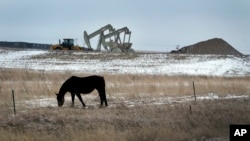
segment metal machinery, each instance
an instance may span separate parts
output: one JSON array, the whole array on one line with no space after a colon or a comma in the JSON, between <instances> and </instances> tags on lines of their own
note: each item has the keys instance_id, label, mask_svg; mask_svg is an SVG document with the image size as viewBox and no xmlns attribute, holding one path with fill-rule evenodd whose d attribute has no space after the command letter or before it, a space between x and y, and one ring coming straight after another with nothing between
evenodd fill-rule
<instances>
[{"instance_id":1,"label":"metal machinery","mask_svg":"<svg viewBox=\"0 0 250 141\"><path fill-rule=\"evenodd\" d=\"M88 35L86 31L84 31L84 38L85 42L88 47L88 48L92 48L90 43L90 39L98 35L100 35L100 37L103 36L105 31L108 30L110 31L108 32L113 32L115 30L112 26L112 25L109 24L103 27ZM101 43L102 43L100 39L97 46L97 49L95 50L100 51L101 49Z\"/></svg>"},{"instance_id":2,"label":"metal machinery","mask_svg":"<svg viewBox=\"0 0 250 141\"><path fill-rule=\"evenodd\" d=\"M85 42L89 49L91 49L90 39L94 37L99 35L99 39L96 50L99 51L101 50L101 46L103 46L105 50L109 51L110 52L133 52L135 51L131 48L132 44L131 42L130 44L131 31L126 27L116 30L112 27L113 26L109 24L105 26L88 35L86 31L84 31L84 38ZM106 35L105 31L107 30L109 31ZM121 35L123 35L123 40L121 40ZM128 39L127 37L128 35ZM127 38L127 42L126 40Z\"/></svg>"},{"instance_id":3,"label":"metal machinery","mask_svg":"<svg viewBox=\"0 0 250 141\"><path fill-rule=\"evenodd\" d=\"M62 44L60 39L59 41L59 44L51 45L51 48L49 49L54 50L82 50L84 49L77 45L74 45L74 39L68 39L70 38L66 39L63 39L63 40Z\"/></svg>"},{"instance_id":4,"label":"metal machinery","mask_svg":"<svg viewBox=\"0 0 250 141\"><path fill-rule=\"evenodd\" d=\"M102 44L104 47L105 48L109 47L109 51L114 52L133 52L135 51L131 48L132 44L133 43L130 43L131 32L127 27L123 27L123 28L117 30L111 33L101 36ZM121 36L123 32L123 39L122 41ZM105 41L108 39L109 39L109 41ZM128 39L127 37L128 35Z\"/></svg>"}]
</instances>

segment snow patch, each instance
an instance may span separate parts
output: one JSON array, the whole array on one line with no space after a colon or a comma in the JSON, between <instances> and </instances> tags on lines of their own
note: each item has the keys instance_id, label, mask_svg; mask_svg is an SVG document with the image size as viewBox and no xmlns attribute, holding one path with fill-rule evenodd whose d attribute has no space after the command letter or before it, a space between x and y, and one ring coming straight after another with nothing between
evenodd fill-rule
<instances>
[{"instance_id":1,"label":"snow patch","mask_svg":"<svg viewBox=\"0 0 250 141\"><path fill-rule=\"evenodd\" d=\"M66 59L61 59L58 57L50 58L46 56L51 56L52 52L46 51L36 50L14 51L0 51L0 62L1 68L16 68L49 71L71 71L91 73L117 73L142 74L165 75L196 75L219 76L248 76L250 73L250 56L241 57L231 56L207 55L178 55L174 54L152 53L139 53L134 57L129 57L119 56L119 54L97 53L75 52L67 55L63 54ZM36 55L44 55L44 58L36 59ZM71 56L76 56L75 58Z\"/></svg>"},{"instance_id":2,"label":"snow patch","mask_svg":"<svg viewBox=\"0 0 250 141\"><path fill-rule=\"evenodd\" d=\"M179 97L169 97L149 98L145 98L132 100L121 97L118 98L114 97L109 97L108 100L109 108L114 108L122 104L123 105L127 107L131 107L147 105L166 105L164 104L172 105L193 101L194 101L194 97L192 96L183 96ZM44 107L57 107L57 103L56 98L52 98L44 97L43 98L27 100L22 102L26 105L31 108ZM216 94L212 93L209 93L202 96L197 96L196 99L197 101L210 100L231 99L240 99L249 98L249 95L236 95L230 94L224 97L221 97ZM84 101L87 107L95 107L99 106L99 100L98 102L96 101L100 99L99 98L95 96L88 96L88 98L84 97ZM67 106L67 104L71 104L71 99L70 95L65 97L65 102L64 106ZM77 97L75 100L75 106L82 107Z\"/></svg>"}]
</instances>

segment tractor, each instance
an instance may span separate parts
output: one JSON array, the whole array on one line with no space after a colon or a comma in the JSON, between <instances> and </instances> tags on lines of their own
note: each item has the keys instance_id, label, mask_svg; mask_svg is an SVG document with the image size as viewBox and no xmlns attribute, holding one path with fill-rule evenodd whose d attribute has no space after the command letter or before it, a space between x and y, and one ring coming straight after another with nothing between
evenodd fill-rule
<instances>
[{"instance_id":1,"label":"tractor","mask_svg":"<svg viewBox=\"0 0 250 141\"><path fill-rule=\"evenodd\" d=\"M65 40L64 38L62 44L60 38L59 40L59 44L51 45L50 49L53 50L83 50L85 49L77 45L74 45L74 39L66 38Z\"/></svg>"}]
</instances>

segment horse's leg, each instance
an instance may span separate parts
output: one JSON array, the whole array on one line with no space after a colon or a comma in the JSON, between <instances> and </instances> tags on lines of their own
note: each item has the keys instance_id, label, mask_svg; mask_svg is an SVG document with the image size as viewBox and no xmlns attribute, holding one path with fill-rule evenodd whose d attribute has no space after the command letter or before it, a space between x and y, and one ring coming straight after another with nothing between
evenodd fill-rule
<instances>
[{"instance_id":1,"label":"horse's leg","mask_svg":"<svg viewBox=\"0 0 250 141\"><path fill-rule=\"evenodd\" d=\"M104 101L105 105L105 106L109 106L108 105L106 98L105 88L100 88L102 89L98 89L98 91L100 98L101 102L101 106L102 106Z\"/></svg>"},{"instance_id":2,"label":"horse's leg","mask_svg":"<svg viewBox=\"0 0 250 141\"><path fill-rule=\"evenodd\" d=\"M78 93L76 94L79 99L81 102L84 108L86 106L83 101L81 96L80 93Z\"/></svg>"},{"instance_id":3,"label":"horse's leg","mask_svg":"<svg viewBox=\"0 0 250 141\"><path fill-rule=\"evenodd\" d=\"M109 106L108 105L106 97L105 87L104 89L103 94L103 99L105 103L105 106Z\"/></svg>"},{"instance_id":4,"label":"horse's leg","mask_svg":"<svg viewBox=\"0 0 250 141\"><path fill-rule=\"evenodd\" d=\"M75 93L71 93L72 101L72 102L71 106L74 107L74 105Z\"/></svg>"}]
</instances>

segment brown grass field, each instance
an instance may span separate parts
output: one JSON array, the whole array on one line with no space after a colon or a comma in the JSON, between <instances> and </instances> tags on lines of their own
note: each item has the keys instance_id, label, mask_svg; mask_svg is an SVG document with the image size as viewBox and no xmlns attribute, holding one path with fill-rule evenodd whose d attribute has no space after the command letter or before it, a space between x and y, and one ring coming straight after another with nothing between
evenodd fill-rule
<instances>
[{"instance_id":1,"label":"brown grass field","mask_svg":"<svg viewBox=\"0 0 250 141\"><path fill-rule=\"evenodd\" d=\"M78 99L76 98L75 107L70 107L70 94L67 94L67 98L63 107L59 108L55 97L55 92L58 92L61 85L64 81L72 75L83 76L91 75L90 74L71 72L43 72L28 70L0 69L0 140L47 141L51 140L55 141L60 140L72 140L76 141L80 140L91 141L107 140L112 141L174 141L211 140L220 141L229 140L229 124L250 124L250 77L217 77L195 76L170 76L148 75L116 74L97 74L104 76L106 81L106 89L109 106L106 108L100 108L98 95L96 91L89 95L81 95L88 108L82 108ZM215 95L219 97L210 99L186 100L185 99L193 96L193 81L195 84L195 89L197 97L202 96ZM16 115L13 114L12 89L15 93ZM242 98L226 98L231 95L238 96L246 96ZM37 104L31 104L31 100L36 100ZM49 101L41 101L45 99Z\"/></svg>"}]
</instances>

